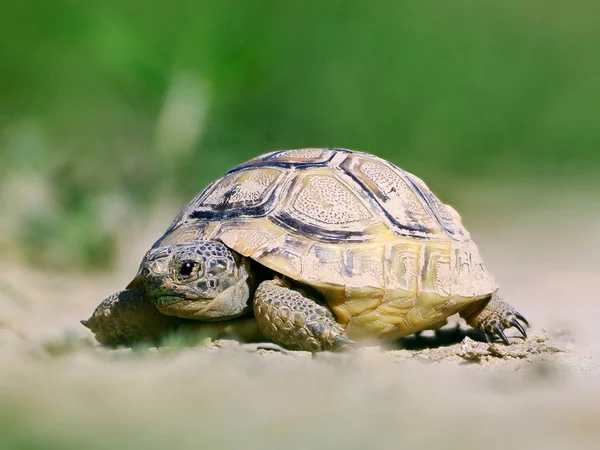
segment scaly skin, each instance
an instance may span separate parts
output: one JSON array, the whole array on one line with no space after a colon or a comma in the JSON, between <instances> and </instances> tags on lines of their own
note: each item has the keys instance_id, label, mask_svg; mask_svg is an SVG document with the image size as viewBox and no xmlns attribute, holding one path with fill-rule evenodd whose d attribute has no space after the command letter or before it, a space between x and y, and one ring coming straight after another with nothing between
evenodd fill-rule
<instances>
[{"instance_id":1,"label":"scaly skin","mask_svg":"<svg viewBox=\"0 0 600 450\"><path fill-rule=\"evenodd\" d=\"M333 315L327 308L304 296L299 292L292 289L281 279L275 279L262 282L257 288L254 298L254 311L260 329L263 334L277 344L313 352L325 350L338 350L354 343L347 337L345 331L336 321Z\"/></svg>"},{"instance_id":2,"label":"scaly skin","mask_svg":"<svg viewBox=\"0 0 600 450\"><path fill-rule=\"evenodd\" d=\"M130 346L140 343L157 344L180 324L182 320L161 314L146 297L146 290L142 287L135 289L120 291L108 297L100 303L88 320L81 321L81 323L93 332L98 342L107 346Z\"/></svg>"},{"instance_id":3,"label":"scaly skin","mask_svg":"<svg viewBox=\"0 0 600 450\"><path fill-rule=\"evenodd\" d=\"M463 309L460 314L470 326L483 331L487 340L496 335L502 340L504 344L509 345L510 343L504 332L505 329L513 327L517 328L525 340L527 335L523 326L519 321L523 322L525 325L529 325L526 319L510 305L500 299L497 294L493 294L490 298L475 303Z\"/></svg>"},{"instance_id":4,"label":"scaly skin","mask_svg":"<svg viewBox=\"0 0 600 450\"><path fill-rule=\"evenodd\" d=\"M217 339L225 337L238 339L244 342L260 342L263 347L264 338L258 329L257 321L251 316L216 322L204 322L169 316L160 313L146 296L143 287L115 293L102 301L88 320L81 320L82 324L91 330L98 342L106 346L115 347L121 346L130 347L140 345L160 346L166 338L173 336L177 341L182 342L186 345L194 345L206 338Z\"/></svg>"}]
</instances>

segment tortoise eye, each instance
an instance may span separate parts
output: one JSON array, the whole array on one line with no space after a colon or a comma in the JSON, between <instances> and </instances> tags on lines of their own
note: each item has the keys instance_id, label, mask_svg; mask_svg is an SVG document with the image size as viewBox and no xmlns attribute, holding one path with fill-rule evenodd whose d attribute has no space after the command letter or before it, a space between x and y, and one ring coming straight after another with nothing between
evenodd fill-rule
<instances>
[{"instance_id":1,"label":"tortoise eye","mask_svg":"<svg viewBox=\"0 0 600 450\"><path fill-rule=\"evenodd\" d=\"M180 275L184 276L188 276L192 274L196 265L196 263L192 261L185 261L181 266L179 271Z\"/></svg>"}]
</instances>

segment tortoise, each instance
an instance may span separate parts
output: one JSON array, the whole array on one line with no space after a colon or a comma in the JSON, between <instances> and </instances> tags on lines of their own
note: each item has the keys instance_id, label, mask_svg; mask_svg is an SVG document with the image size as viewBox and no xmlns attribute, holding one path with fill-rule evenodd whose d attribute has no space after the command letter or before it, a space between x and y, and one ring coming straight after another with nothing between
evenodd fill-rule
<instances>
[{"instance_id":1,"label":"tortoise","mask_svg":"<svg viewBox=\"0 0 600 450\"><path fill-rule=\"evenodd\" d=\"M285 347L311 351L336 350L363 340L396 338L445 325L449 316L459 313L470 326L482 330L487 340L498 336L506 345L510 343L503 330L514 326L526 340L526 318L498 297L498 288L456 210L440 201L421 179L383 159L367 153L338 148L307 148L266 153L235 167L207 187L188 204L146 254L137 273L124 291L106 299L85 323L101 342L126 342L144 335L157 335L180 320L223 321L254 313L259 330L272 342Z\"/></svg>"}]
</instances>

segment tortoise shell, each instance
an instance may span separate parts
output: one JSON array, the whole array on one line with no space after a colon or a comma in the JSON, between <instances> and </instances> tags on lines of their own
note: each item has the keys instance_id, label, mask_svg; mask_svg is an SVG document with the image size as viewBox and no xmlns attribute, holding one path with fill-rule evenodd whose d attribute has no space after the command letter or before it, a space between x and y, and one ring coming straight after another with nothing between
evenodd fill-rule
<instances>
[{"instance_id":1,"label":"tortoise shell","mask_svg":"<svg viewBox=\"0 0 600 450\"><path fill-rule=\"evenodd\" d=\"M273 152L257 157L230 170L225 176L211 184L188 204L154 247L197 239L219 240L233 250L283 275L311 286L321 292L350 336L366 333L378 335L399 336L442 325L446 319L468 303L490 296L497 289L458 213L451 207L442 203L419 178L382 159L369 154L343 149L311 148Z\"/></svg>"}]
</instances>

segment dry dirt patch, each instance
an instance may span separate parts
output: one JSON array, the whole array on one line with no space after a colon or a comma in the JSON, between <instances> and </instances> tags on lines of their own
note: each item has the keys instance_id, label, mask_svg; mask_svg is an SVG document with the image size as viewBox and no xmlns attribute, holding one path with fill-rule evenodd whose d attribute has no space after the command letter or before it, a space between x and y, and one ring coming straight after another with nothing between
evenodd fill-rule
<instances>
[{"instance_id":1,"label":"dry dirt patch","mask_svg":"<svg viewBox=\"0 0 600 450\"><path fill-rule=\"evenodd\" d=\"M426 332L419 342L413 336L400 342L404 348L367 347L343 354L280 353L266 350L250 351L231 341L208 342L205 346L112 351L98 347L78 321L89 316L97 302L126 283L137 262L112 274L89 276L43 273L10 261L0 261L0 448L238 448L397 448L403 446L426 448L597 448L600 437L600 338L596 330L600 319L600 304L594 282L600 273L597 251L600 220L571 216L579 233L562 233L560 240L548 228L548 216L522 220L520 227L487 222L470 228L488 265L502 286L503 295L529 318L533 325L525 342L515 338L512 346L477 342L470 333L454 336L451 326L437 337ZM565 218L560 229L572 229Z\"/></svg>"}]
</instances>

